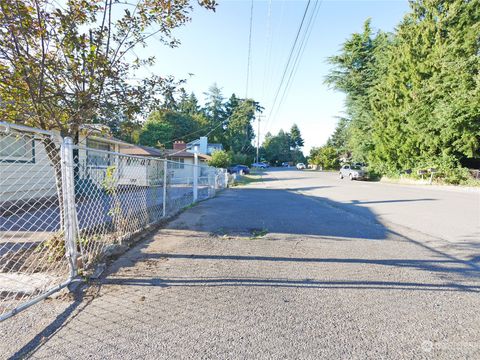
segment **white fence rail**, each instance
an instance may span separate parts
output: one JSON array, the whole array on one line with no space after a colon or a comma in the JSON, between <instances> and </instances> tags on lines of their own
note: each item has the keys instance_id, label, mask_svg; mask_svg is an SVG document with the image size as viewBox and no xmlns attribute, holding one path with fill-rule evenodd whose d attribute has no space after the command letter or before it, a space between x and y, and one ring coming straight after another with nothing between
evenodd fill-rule
<instances>
[{"instance_id":1,"label":"white fence rail","mask_svg":"<svg viewBox=\"0 0 480 360\"><path fill-rule=\"evenodd\" d=\"M87 274L114 247L124 244L136 234L177 213L194 202L214 196L216 191L227 186L226 170L175 162L156 158L133 156L74 145L69 138L61 139L52 133L34 130L24 127L0 123L0 322L66 286L78 276Z\"/></svg>"}]
</instances>

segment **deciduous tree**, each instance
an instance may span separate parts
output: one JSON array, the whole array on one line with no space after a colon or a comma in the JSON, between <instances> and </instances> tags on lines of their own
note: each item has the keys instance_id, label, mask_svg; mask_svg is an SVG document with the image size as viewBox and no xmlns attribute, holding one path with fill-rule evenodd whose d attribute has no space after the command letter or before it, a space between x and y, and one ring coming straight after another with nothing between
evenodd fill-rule
<instances>
[{"instance_id":1,"label":"deciduous tree","mask_svg":"<svg viewBox=\"0 0 480 360\"><path fill-rule=\"evenodd\" d=\"M188 0L168 1L138 1L133 4L109 0L71 0L61 3L48 0L5 0L0 2L0 118L45 129L56 129L76 140L81 124L104 121L113 111L130 120L159 101L156 95L172 86L173 82L156 75L133 81L135 69L153 64L154 58L140 59L133 50L146 45L148 41L155 39L168 46L176 46L180 43L172 35L172 30L189 22L192 6ZM200 5L213 10L216 4L214 0L201 0Z\"/></svg>"}]
</instances>

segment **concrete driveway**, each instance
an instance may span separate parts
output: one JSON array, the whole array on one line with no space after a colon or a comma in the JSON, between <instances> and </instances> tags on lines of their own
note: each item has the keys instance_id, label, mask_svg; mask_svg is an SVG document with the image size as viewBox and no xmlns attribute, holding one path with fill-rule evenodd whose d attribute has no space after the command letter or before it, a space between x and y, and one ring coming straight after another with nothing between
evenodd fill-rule
<instances>
[{"instance_id":1,"label":"concrete driveway","mask_svg":"<svg viewBox=\"0 0 480 360\"><path fill-rule=\"evenodd\" d=\"M0 330L4 338L0 357L127 359L213 358L304 359L438 358L443 359L480 358L480 324L479 209L479 193L337 180L335 174L287 170L267 172L264 181L225 191L215 198L189 209L168 225L111 265L106 276L73 299L56 299L45 302L0 324Z\"/></svg>"}]
</instances>

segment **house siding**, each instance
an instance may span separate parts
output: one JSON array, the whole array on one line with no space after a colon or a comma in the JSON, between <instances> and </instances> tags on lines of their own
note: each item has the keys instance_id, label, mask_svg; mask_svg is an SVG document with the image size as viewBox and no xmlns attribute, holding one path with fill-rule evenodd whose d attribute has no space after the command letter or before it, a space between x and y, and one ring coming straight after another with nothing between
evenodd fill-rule
<instances>
[{"instance_id":1,"label":"house siding","mask_svg":"<svg viewBox=\"0 0 480 360\"><path fill-rule=\"evenodd\" d=\"M169 162L169 175L172 183L193 183L193 166L194 162L193 158L184 158L183 168L176 168L175 166L180 165L176 162Z\"/></svg>"},{"instance_id":2,"label":"house siding","mask_svg":"<svg viewBox=\"0 0 480 360\"><path fill-rule=\"evenodd\" d=\"M0 202L10 202L20 200L27 200L36 199L54 196L56 193L54 170L47 155L42 141L34 140L34 151L33 162L23 162L19 163L9 162L0 162L0 174L1 178L0 185Z\"/></svg>"},{"instance_id":3,"label":"house siding","mask_svg":"<svg viewBox=\"0 0 480 360\"><path fill-rule=\"evenodd\" d=\"M172 183L193 184L193 172L194 158L184 158L184 165L183 169L181 168L173 168L174 163L170 163L169 175ZM199 160L199 166L200 166L198 174L199 177L202 177L204 172L202 169L207 167L206 161Z\"/></svg>"},{"instance_id":4,"label":"house siding","mask_svg":"<svg viewBox=\"0 0 480 360\"><path fill-rule=\"evenodd\" d=\"M21 162L17 163L11 162L0 162L0 203L8 203L18 201L33 201L41 199L47 199L56 196L56 181L53 167L47 154L43 143L38 140L34 140L34 162ZM85 165L86 161L87 153L83 148L78 151L80 171L86 171ZM91 166L88 170L90 176L97 176L103 179L106 167L99 167L94 170ZM118 152L118 145L111 144L111 149ZM80 137L80 143L85 145L84 137Z\"/></svg>"}]
</instances>

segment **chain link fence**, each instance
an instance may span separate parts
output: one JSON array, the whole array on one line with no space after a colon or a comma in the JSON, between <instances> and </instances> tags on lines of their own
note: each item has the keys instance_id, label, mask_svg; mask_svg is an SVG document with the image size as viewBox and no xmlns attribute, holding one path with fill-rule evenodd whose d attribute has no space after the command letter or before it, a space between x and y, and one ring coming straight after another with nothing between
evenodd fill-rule
<instances>
[{"instance_id":1,"label":"chain link fence","mask_svg":"<svg viewBox=\"0 0 480 360\"><path fill-rule=\"evenodd\" d=\"M89 274L105 256L114 252L115 248L127 244L138 234L195 202L213 197L218 189L226 188L228 180L225 170L149 157L134 156L74 145L69 138L62 139L53 133L0 122L0 322L66 286L76 277Z\"/></svg>"}]
</instances>

